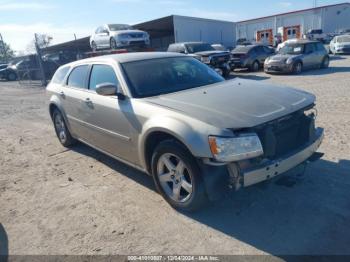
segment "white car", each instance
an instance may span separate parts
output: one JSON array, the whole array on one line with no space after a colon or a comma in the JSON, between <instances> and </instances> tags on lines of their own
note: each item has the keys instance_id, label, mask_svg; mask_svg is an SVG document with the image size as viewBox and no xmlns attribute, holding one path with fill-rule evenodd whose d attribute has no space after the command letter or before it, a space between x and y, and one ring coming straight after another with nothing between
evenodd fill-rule
<instances>
[{"instance_id":1,"label":"white car","mask_svg":"<svg viewBox=\"0 0 350 262\"><path fill-rule=\"evenodd\" d=\"M330 43L330 49L331 53L335 54L342 53L350 53L350 35L341 35L333 38L333 39Z\"/></svg>"},{"instance_id":2,"label":"white car","mask_svg":"<svg viewBox=\"0 0 350 262\"><path fill-rule=\"evenodd\" d=\"M130 25L120 24L106 24L98 27L90 38L90 45L93 51L100 49L108 49L108 48L112 49L133 47L135 46L140 47L144 47L150 45L150 37L148 33L140 30L133 29Z\"/></svg>"}]
</instances>

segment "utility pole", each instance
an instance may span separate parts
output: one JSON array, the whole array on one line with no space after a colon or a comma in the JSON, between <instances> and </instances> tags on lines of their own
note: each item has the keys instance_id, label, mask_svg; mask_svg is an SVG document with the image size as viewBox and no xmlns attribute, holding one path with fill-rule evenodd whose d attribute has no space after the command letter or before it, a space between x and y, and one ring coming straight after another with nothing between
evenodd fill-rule
<instances>
[{"instance_id":1,"label":"utility pole","mask_svg":"<svg viewBox=\"0 0 350 262\"><path fill-rule=\"evenodd\" d=\"M38 61L42 77L42 86L44 86L44 88L47 84L47 82L44 69L42 58L42 55L40 47L38 41L38 37L36 33L35 36L35 46L37 54Z\"/></svg>"}]
</instances>

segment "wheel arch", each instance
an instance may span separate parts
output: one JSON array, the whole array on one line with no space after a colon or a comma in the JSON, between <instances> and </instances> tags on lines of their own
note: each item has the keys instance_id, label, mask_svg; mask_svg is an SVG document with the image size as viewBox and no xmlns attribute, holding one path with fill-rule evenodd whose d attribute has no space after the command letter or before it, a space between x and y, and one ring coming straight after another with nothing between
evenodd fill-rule
<instances>
[{"instance_id":1,"label":"wheel arch","mask_svg":"<svg viewBox=\"0 0 350 262\"><path fill-rule=\"evenodd\" d=\"M72 132L68 118L62 106L53 98L51 98L51 100L49 104L49 113L52 120L53 120L53 113L55 109L59 110L63 117L67 127L70 133L72 133Z\"/></svg>"},{"instance_id":2,"label":"wheel arch","mask_svg":"<svg viewBox=\"0 0 350 262\"><path fill-rule=\"evenodd\" d=\"M179 139L176 135L172 134L167 130L155 130L151 132L145 137L143 149L143 156L146 169L149 174L151 174L151 164L153 153L156 147L162 142L166 140L173 140L182 145L189 153L193 155L190 149L186 146L184 142Z\"/></svg>"},{"instance_id":3,"label":"wheel arch","mask_svg":"<svg viewBox=\"0 0 350 262\"><path fill-rule=\"evenodd\" d=\"M220 130L214 127L212 128L204 123L193 119L192 122L184 121L177 118L165 116L161 116L149 120L143 125L143 129L138 139L138 152L141 166L148 171L149 169L149 165L148 161L151 153L151 149L156 147L155 142L165 138L166 139L170 138L176 140L180 143L196 158L211 158L212 156L208 141L208 135L224 135ZM205 130L205 132L199 132L199 130Z\"/></svg>"}]
</instances>

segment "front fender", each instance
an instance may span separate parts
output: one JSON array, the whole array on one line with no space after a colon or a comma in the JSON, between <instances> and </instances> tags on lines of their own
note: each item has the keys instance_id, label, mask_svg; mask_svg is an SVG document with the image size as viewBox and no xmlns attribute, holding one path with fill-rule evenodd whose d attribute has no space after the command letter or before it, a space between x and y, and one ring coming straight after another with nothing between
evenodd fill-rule
<instances>
[{"instance_id":1,"label":"front fender","mask_svg":"<svg viewBox=\"0 0 350 262\"><path fill-rule=\"evenodd\" d=\"M161 116L148 120L144 125L141 134L138 141L139 154L139 158L141 161L142 166L146 167L145 150L145 146L147 139L149 135L155 132L163 132L173 136L184 144L194 157L199 158L211 158L212 156L209 145L208 140L208 134L217 134L222 133L216 128L212 128L206 124L195 120L192 121L195 123L190 124L174 117Z\"/></svg>"}]
</instances>

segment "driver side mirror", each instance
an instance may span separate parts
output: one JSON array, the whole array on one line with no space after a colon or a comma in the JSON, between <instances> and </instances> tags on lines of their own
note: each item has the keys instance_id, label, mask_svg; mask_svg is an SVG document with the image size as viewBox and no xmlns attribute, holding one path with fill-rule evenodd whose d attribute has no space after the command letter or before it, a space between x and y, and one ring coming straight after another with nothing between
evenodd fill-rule
<instances>
[{"instance_id":1,"label":"driver side mirror","mask_svg":"<svg viewBox=\"0 0 350 262\"><path fill-rule=\"evenodd\" d=\"M116 96L120 99L122 100L126 97L120 91L119 93L119 88L115 84L109 83L103 83L96 86L96 93L103 96Z\"/></svg>"}]
</instances>

